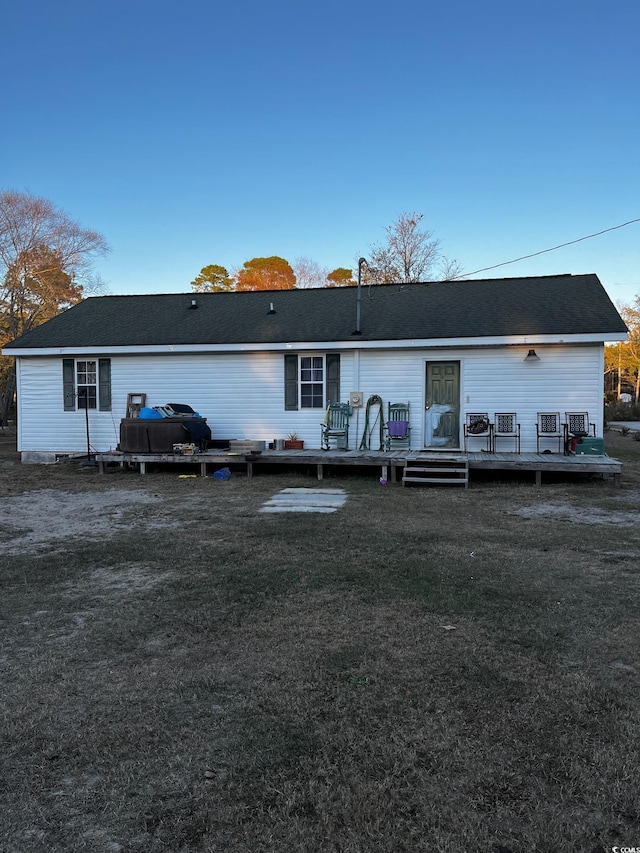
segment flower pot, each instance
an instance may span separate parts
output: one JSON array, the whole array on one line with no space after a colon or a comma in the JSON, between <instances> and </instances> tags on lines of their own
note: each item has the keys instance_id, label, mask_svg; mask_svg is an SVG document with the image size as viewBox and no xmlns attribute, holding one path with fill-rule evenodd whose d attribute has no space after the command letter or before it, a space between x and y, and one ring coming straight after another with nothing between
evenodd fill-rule
<instances>
[{"instance_id":1,"label":"flower pot","mask_svg":"<svg viewBox=\"0 0 640 853\"><path fill-rule=\"evenodd\" d=\"M304 440L293 440L289 439L284 441L284 450L302 450L304 447Z\"/></svg>"}]
</instances>

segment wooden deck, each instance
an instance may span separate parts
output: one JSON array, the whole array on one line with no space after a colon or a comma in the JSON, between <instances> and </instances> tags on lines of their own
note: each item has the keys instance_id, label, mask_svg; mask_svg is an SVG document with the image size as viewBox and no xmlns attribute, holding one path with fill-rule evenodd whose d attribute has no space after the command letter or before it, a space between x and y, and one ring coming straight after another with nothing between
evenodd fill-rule
<instances>
[{"instance_id":1,"label":"wooden deck","mask_svg":"<svg viewBox=\"0 0 640 853\"><path fill-rule=\"evenodd\" d=\"M239 467L251 477L270 466L283 466L315 469L317 479L322 480L328 468L344 466L351 467L371 467L380 469L380 476L390 482L401 481L404 467L437 460L447 456L468 461L469 470L487 470L532 472L537 486L542 483L543 474L599 474L605 479L612 478L615 485L619 485L623 467L621 462L608 456L569 456L553 453L504 453L470 452L449 453L421 451L386 452L369 450L310 450L282 451L270 450L248 454L212 450L191 456L175 455L171 453L154 454L124 453L117 451L96 454L100 472L104 473L105 465L115 463L125 466L137 466L142 474L146 474L148 464L193 466L203 478L220 468L228 466Z\"/></svg>"}]
</instances>

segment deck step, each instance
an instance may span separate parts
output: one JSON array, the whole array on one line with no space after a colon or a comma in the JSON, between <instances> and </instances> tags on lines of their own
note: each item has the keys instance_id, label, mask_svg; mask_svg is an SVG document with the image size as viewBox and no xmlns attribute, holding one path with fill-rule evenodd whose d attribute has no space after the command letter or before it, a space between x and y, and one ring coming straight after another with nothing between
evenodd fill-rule
<instances>
[{"instance_id":1,"label":"deck step","mask_svg":"<svg viewBox=\"0 0 640 853\"><path fill-rule=\"evenodd\" d=\"M419 464L413 463L405 467L402 480L403 486L409 483L424 485L438 484L445 485L462 485L467 489L469 480L468 471L468 461L466 457L435 460L431 459Z\"/></svg>"}]
</instances>

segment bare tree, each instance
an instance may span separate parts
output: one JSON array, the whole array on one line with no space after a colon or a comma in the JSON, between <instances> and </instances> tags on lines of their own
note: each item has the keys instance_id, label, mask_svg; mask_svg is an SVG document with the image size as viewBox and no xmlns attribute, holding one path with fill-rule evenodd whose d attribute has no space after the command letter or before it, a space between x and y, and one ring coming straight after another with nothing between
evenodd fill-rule
<instances>
[{"instance_id":1,"label":"bare tree","mask_svg":"<svg viewBox=\"0 0 640 853\"><path fill-rule=\"evenodd\" d=\"M298 257L293 264L293 268L296 278L296 288L301 289L319 288L326 285L328 270L322 267L314 260L304 257Z\"/></svg>"},{"instance_id":2,"label":"bare tree","mask_svg":"<svg viewBox=\"0 0 640 853\"><path fill-rule=\"evenodd\" d=\"M437 278L447 280L461 277L462 270L459 264L444 257L440 250L440 240L434 239L432 231L420 228L424 215L416 212L406 213L400 214L393 224L385 228L387 239L385 243L371 245L368 259L370 270L367 278L378 283L414 283L433 279L436 269L440 266Z\"/></svg>"},{"instance_id":3,"label":"bare tree","mask_svg":"<svg viewBox=\"0 0 640 853\"><path fill-rule=\"evenodd\" d=\"M25 193L11 190L0 192L0 345L5 344L73 304L81 300L86 290L95 291L100 285L99 279L93 274L93 264L96 257L108 251L107 243L100 233L81 227L50 201ZM15 372L13 364L6 360L0 378L0 417L5 423L15 390Z\"/></svg>"},{"instance_id":4,"label":"bare tree","mask_svg":"<svg viewBox=\"0 0 640 853\"><path fill-rule=\"evenodd\" d=\"M438 280L443 281L450 281L459 280L464 278L464 273L463 268L459 262L455 259L450 259L443 255L438 265Z\"/></svg>"}]
</instances>

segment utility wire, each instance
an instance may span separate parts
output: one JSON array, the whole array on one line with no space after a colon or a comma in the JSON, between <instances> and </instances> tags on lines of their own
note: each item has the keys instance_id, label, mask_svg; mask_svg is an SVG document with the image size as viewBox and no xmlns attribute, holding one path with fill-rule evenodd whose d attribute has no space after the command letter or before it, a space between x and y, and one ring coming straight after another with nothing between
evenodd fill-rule
<instances>
[{"instance_id":1,"label":"utility wire","mask_svg":"<svg viewBox=\"0 0 640 853\"><path fill-rule=\"evenodd\" d=\"M468 273L464 273L465 277L473 275L530 258L562 248L624 227L628 225L640 222L640 218L637 218L603 230L550 248L526 255L504 262L490 266Z\"/></svg>"}]
</instances>

